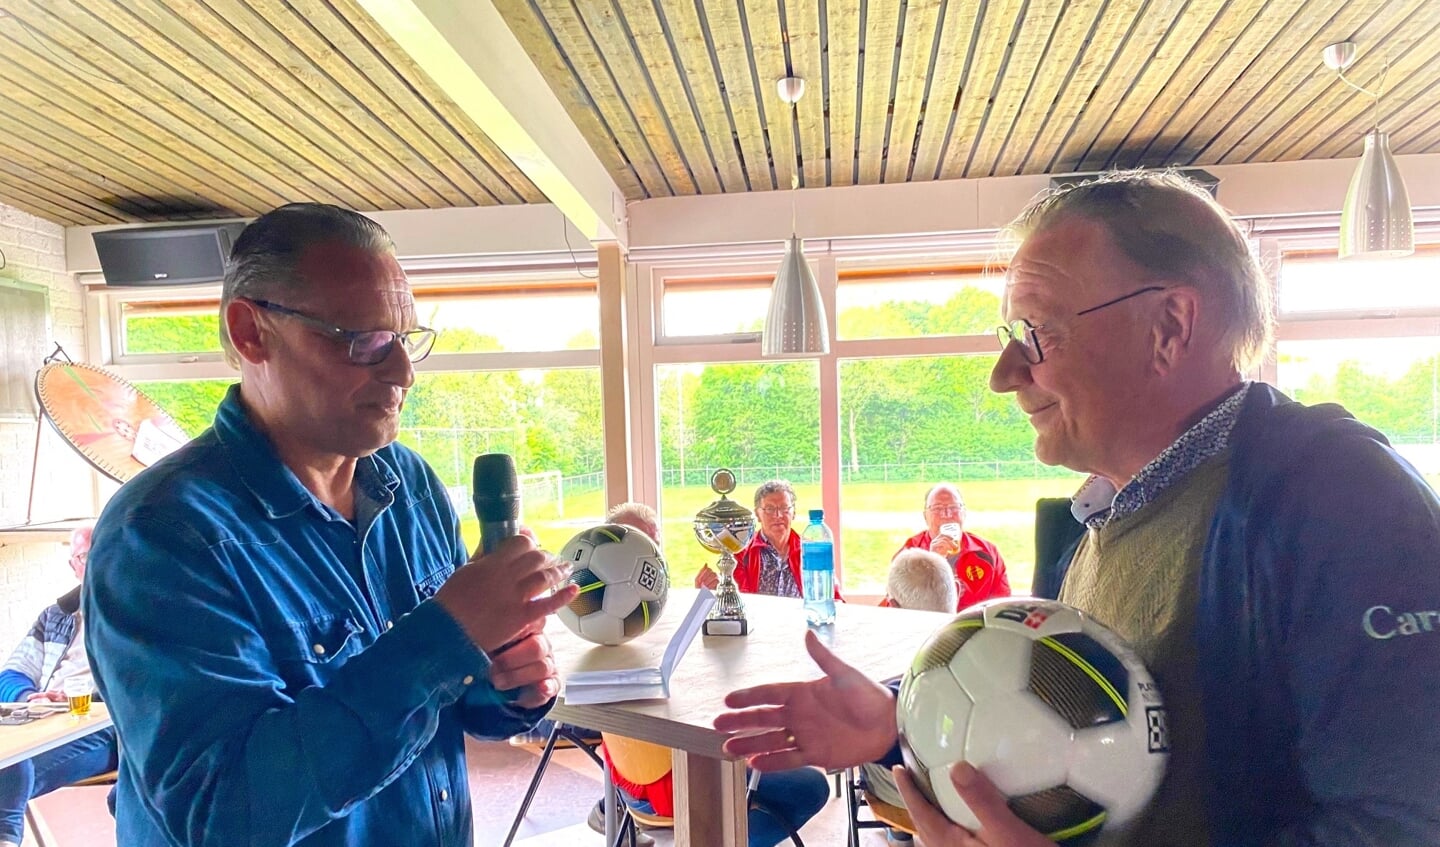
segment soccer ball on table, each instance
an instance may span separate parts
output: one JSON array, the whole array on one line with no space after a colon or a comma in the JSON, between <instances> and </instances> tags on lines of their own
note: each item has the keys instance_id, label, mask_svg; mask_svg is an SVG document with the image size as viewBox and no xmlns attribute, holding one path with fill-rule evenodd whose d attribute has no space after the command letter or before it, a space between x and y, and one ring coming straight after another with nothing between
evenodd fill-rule
<instances>
[{"instance_id":1,"label":"soccer ball on table","mask_svg":"<svg viewBox=\"0 0 1440 847\"><path fill-rule=\"evenodd\" d=\"M1132 820L1145 806L1164 773L1168 750L1165 713L1158 688L1138 657L1116 635L1073 607L1050 601L1026 598L987 602L964 612L935 634L922 647L902 681L896 707L903 759L919 788L953 821L974 831L979 823L952 786L949 766L964 759L983 772L1009 800L1010 807L1022 820L1060 844L1076 843L1103 830L1109 832Z\"/></svg>"},{"instance_id":2,"label":"soccer ball on table","mask_svg":"<svg viewBox=\"0 0 1440 847\"><path fill-rule=\"evenodd\" d=\"M580 593L556 614L574 634L599 644L617 645L643 634L655 623L664 607L668 594L669 582L667 566L654 541L637 529L617 524L604 524L579 532L564 547L558 557L571 563L573 571L569 581L580 587Z\"/></svg>"}]
</instances>

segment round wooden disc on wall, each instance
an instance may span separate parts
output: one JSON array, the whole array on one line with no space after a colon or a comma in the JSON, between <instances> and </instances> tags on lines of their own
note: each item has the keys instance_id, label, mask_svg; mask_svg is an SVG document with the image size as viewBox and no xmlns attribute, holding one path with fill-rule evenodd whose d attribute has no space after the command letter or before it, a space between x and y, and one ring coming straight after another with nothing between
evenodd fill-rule
<instances>
[{"instance_id":1,"label":"round wooden disc on wall","mask_svg":"<svg viewBox=\"0 0 1440 847\"><path fill-rule=\"evenodd\" d=\"M37 372L35 388L42 414L69 445L99 471L123 484L162 456L188 441L188 437L175 421L146 395L121 378L101 368L84 363L56 362L44 366Z\"/></svg>"}]
</instances>

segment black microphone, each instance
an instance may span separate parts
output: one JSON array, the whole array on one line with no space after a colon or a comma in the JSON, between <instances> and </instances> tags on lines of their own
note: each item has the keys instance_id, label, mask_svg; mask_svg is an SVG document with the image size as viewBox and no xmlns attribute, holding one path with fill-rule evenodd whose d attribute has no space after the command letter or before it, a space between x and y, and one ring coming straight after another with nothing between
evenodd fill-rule
<instances>
[{"instance_id":1,"label":"black microphone","mask_svg":"<svg viewBox=\"0 0 1440 847\"><path fill-rule=\"evenodd\" d=\"M476 457L473 469L473 500L481 532L481 548L483 554L490 554L504 539L520 534L520 497L513 458L509 454L487 453Z\"/></svg>"}]
</instances>

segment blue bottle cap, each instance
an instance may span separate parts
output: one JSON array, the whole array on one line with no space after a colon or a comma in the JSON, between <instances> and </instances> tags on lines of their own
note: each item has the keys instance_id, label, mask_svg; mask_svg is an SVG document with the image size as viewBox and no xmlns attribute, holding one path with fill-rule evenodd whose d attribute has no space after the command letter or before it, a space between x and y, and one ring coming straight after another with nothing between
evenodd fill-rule
<instances>
[{"instance_id":1,"label":"blue bottle cap","mask_svg":"<svg viewBox=\"0 0 1440 847\"><path fill-rule=\"evenodd\" d=\"M824 514L823 509L811 509L809 512L809 518L810 522L823 522L823 518Z\"/></svg>"}]
</instances>

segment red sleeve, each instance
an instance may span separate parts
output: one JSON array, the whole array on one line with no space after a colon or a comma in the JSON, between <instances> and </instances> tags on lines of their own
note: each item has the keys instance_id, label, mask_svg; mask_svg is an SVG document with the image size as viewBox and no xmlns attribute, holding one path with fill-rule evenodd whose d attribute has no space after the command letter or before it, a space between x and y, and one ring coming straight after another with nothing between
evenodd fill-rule
<instances>
[{"instance_id":1,"label":"red sleeve","mask_svg":"<svg viewBox=\"0 0 1440 847\"><path fill-rule=\"evenodd\" d=\"M930 539L928 529L907 539L899 550L896 551L892 558L907 549L917 548L929 549Z\"/></svg>"},{"instance_id":2,"label":"red sleeve","mask_svg":"<svg viewBox=\"0 0 1440 847\"><path fill-rule=\"evenodd\" d=\"M956 574L962 589L959 602L961 609L991 599L1010 597L1011 592L1004 563L996 547L985 539L966 532L961 556L956 561Z\"/></svg>"},{"instance_id":3,"label":"red sleeve","mask_svg":"<svg viewBox=\"0 0 1440 847\"><path fill-rule=\"evenodd\" d=\"M632 797L650 803L656 815L667 817L674 817L673 771L668 771L655 782L644 784L635 783L622 776L614 767L602 744L602 750L605 754L605 761L613 783Z\"/></svg>"},{"instance_id":4,"label":"red sleeve","mask_svg":"<svg viewBox=\"0 0 1440 847\"><path fill-rule=\"evenodd\" d=\"M735 555L737 562L734 576L738 589L743 593L755 593L758 588L760 565L760 557L759 550L753 543Z\"/></svg>"},{"instance_id":5,"label":"red sleeve","mask_svg":"<svg viewBox=\"0 0 1440 847\"><path fill-rule=\"evenodd\" d=\"M1012 595L1012 590L1008 580L1008 568L995 545L987 543L995 558L995 586L991 597L1008 597Z\"/></svg>"}]
</instances>

